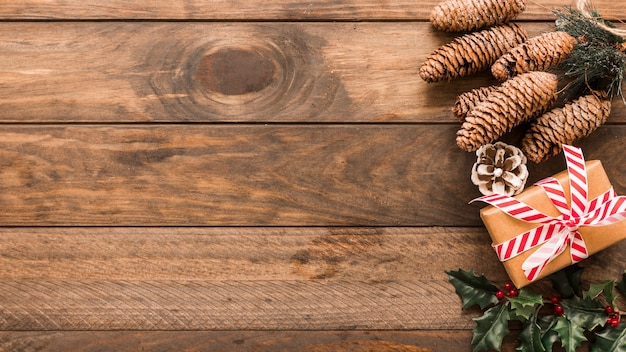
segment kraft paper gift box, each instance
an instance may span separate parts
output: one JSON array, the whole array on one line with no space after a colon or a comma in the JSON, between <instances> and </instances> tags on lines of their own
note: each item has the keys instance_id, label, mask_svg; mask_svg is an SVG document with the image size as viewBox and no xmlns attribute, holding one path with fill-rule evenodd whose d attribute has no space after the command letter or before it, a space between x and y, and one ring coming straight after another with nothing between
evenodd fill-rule
<instances>
[{"instance_id":1,"label":"kraft paper gift box","mask_svg":"<svg viewBox=\"0 0 626 352\"><path fill-rule=\"evenodd\" d=\"M538 227L540 224L527 222L514 218L496 207L490 205L480 210L480 215L495 245L506 241L523 233ZM589 256L596 253L626 238L626 220L609 225L594 227L580 226L579 231L586 244ZM588 200L592 200L610 189L611 184L600 161L594 160L586 162L588 191ZM552 203L542 188L538 186L532 186L513 198L519 200L550 216L559 216L560 212ZM541 246L537 246L510 259L502 262L512 282L519 288L531 283L526 277L522 269L522 265L529 256ZM570 246L565 251L548 264L533 281L547 276L572 264L570 253ZM566 198L570 203L569 175L567 170L554 176L562 186L566 194Z\"/></svg>"}]
</instances>

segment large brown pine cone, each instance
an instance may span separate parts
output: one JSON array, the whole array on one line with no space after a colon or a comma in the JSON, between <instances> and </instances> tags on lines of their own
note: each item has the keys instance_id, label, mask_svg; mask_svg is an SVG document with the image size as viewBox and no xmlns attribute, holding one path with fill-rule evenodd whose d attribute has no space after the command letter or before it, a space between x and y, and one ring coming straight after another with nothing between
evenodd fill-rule
<instances>
[{"instance_id":1,"label":"large brown pine cone","mask_svg":"<svg viewBox=\"0 0 626 352\"><path fill-rule=\"evenodd\" d=\"M483 28L496 25L503 24L515 18L526 9L525 0L447 0L436 6L431 12L430 17L430 21L435 28L443 31L454 32L472 31Z\"/></svg>"},{"instance_id":2,"label":"large brown pine cone","mask_svg":"<svg viewBox=\"0 0 626 352\"><path fill-rule=\"evenodd\" d=\"M562 144L571 144L577 140L586 137L600 126L606 122L611 110L611 102L603 93L599 96L591 94L579 98L567 104L562 108L557 108L545 113L534 121L522 140L522 148L527 157L534 162L539 163L561 152Z\"/></svg>"},{"instance_id":3,"label":"large brown pine cone","mask_svg":"<svg viewBox=\"0 0 626 352\"><path fill-rule=\"evenodd\" d=\"M452 110L453 114L461 121L464 121L467 115L471 109L478 104L486 99L489 94L498 88L495 86L487 86L473 89L467 92L463 93L456 98L455 104Z\"/></svg>"},{"instance_id":4,"label":"large brown pine cone","mask_svg":"<svg viewBox=\"0 0 626 352\"><path fill-rule=\"evenodd\" d=\"M577 43L577 39L565 32L558 31L545 33L539 36L531 38L512 49L497 60L491 67L492 75L498 80L503 81L515 75L526 72L533 71L546 71L560 64L567 58L574 48Z\"/></svg>"},{"instance_id":5,"label":"large brown pine cone","mask_svg":"<svg viewBox=\"0 0 626 352\"><path fill-rule=\"evenodd\" d=\"M488 69L497 59L509 50L526 40L527 34L523 28L513 23L467 34L457 38L451 42L440 47L425 60L419 71L421 78L428 82L449 81L455 78L466 76Z\"/></svg>"},{"instance_id":6,"label":"large brown pine cone","mask_svg":"<svg viewBox=\"0 0 626 352\"><path fill-rule=\"evenodd\" d=\"M514 77L504 82L488 95L486 99L474 107L468 114L457 135L456 142L461 149L468 151L474 151L482 146L493 142L519 124L539 115L550 108L556 97L558 80L556 75L544 72L529 72Z\"/></svg>"}]
</instances>

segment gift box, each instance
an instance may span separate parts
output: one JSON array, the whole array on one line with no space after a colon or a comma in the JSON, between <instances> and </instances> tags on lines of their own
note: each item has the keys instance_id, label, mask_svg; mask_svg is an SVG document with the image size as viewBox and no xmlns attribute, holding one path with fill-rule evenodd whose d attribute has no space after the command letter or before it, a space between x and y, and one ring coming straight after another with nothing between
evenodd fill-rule
<instances>
[{"instance_id":1,"label":"gift box","mask_svg":"<svg viewBox=\"0 0 626 352\"><path fill-rule=\"evenodd\" d=\"M493 195L477 198L491 205L480 210L480 215L493 241L493 246L513 283L519 288L577 262L626 238L626 209L626 197L619 197L615 193L600 161L596 160L585 162L580 149L564 145L568 169L550 178L541 181L514 197Z\"/></svg>"}]
</instances>

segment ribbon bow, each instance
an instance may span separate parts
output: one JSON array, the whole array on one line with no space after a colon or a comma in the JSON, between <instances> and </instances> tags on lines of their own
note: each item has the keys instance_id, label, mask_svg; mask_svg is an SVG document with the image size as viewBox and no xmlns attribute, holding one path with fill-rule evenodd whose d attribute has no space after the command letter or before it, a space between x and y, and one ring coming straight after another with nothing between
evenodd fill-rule
<instances>
[{"instance_id":1,"label":"ribbon bow","mask_svg":"<svg viewBox=\"0 0 626 352\"><path fill-rule=\"evenodd\" d=\"M494 194L477 198L472 201L482 201L498 208L512 217L527 222L541 224L536 228L525 232L502 243L492 245L501 261L505 261L535 247L541 246L522 263L522 270L529 281L535 280L540 272L553 260L569 247L572 264L581 261L589 256L588 250L579 228L585 226L605 226L626 219L626 196L617 196L612 187L607 191L589 202L588 197L587 171L583 154L581 149L563 144L563 150L566 158L571 198L568 204L563 187L555 178L550 177L535 183L543 189L553 205L561 213L558 217L549 216L514 198L506 195Z\"/></svg>"}]
</instances>

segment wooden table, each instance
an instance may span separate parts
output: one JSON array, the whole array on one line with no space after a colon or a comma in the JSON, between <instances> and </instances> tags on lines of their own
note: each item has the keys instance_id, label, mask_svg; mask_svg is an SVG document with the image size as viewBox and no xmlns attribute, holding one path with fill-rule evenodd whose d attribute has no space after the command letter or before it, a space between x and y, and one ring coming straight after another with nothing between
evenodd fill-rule
<instances>
[{"instance_id":1,"label":"wooden table","mask_svg":"<svg viewBox=\"0 0 626 352\"><path fill-rule=\"evenodd\" d=\"M417 345L437 351L471 351L470 339L477 311L461 312L459 300L444 271L470 267L501 284L507 279L478 216L479 205L466 204L479 194L468 178L475 156L460 150L454 140L458 124L449 111L457 95L472 88L494 83L486 73L449 83L427 84L418 77L419 64L437 47L454 37L434 30L426 18L436 1L386 1L358 0L301 2L233 0L122 1L118 0L3 0L0 13L0 351L170 351L332 351L349 345L415 351ZM608 124L580 143L588 159L601 159L618 193L626 195L626 109L617 98ZM517 22L533 35L553 29L552 9L572 3L565 0L533 0ZM616 278L626 269L625 243L586 260L588 278ZM530 183L564 169L562 156L530 168ZM611 19L626 19L626 9L620 1L594 0L597 9ZM507 339L503 350L513 351L515 339Z\"/></svg>"}]
</instances>

